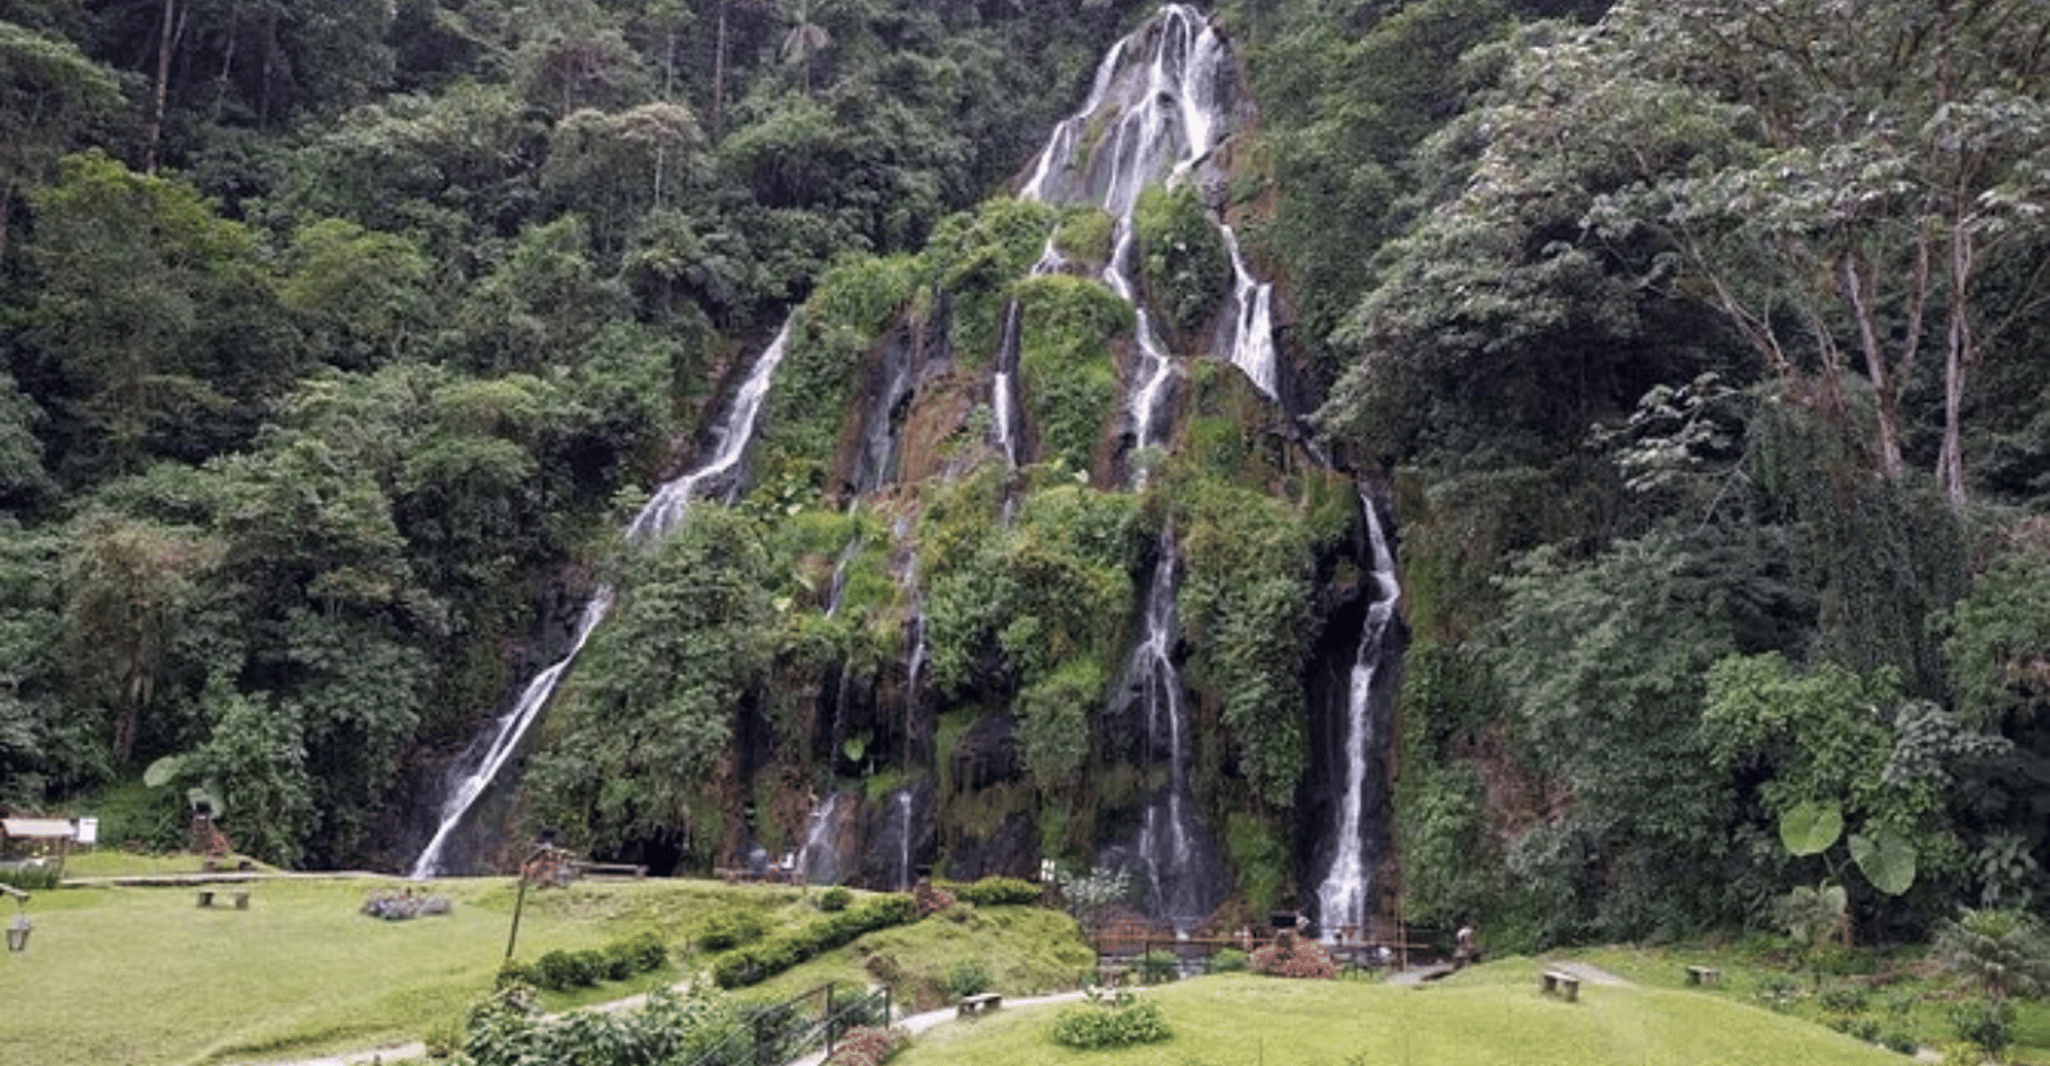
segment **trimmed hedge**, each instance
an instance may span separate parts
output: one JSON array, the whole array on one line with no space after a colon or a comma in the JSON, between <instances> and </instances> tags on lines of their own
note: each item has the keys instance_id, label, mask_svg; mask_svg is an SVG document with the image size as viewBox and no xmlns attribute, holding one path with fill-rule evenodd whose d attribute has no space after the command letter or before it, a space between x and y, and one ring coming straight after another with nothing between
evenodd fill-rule
<instances>
[{"instance_id":1,"label":"trimmed hedge","mask_svg":"<svg viewBox=\"0 0 2050 1066\"><path fill-rule=\"evenodd\" d=\"M554 950L543 955L532 965L509 960L501 966L497 985L501 988L512 982L522 982L553 991L561 991L594 985L601 981L624 980L638 973L652 972L668 962L668 950L660 937L650 931L614 941L601 950L589 949L577 951Z\"/></svg>"},{"instance_id":2,"label":"trimmed hedge","mask_svg":"<svg viewBox=\"0 0 2050 1066\"><path fill-rule=\"evenodd\" d=\"M1040 886L1017 878L994 877L971 883L944 882L943 886L954 894L957 900L981 906L1031 905L1039 903L1044 894Z\"/></svg>"},{"instance_id":3,"label":"trimmed hedge","mask_svg":"<svg viewBox=\"0 0 2050 1066\"><path fill-rule=\"evenodd\" d=\"M750 986L873 931L910 923L916 915L912 898L905 894L876 896L846 910L828 914L795 931L768 938L752 946L731 951L720 957L712 966L713 981L723 990Z\"/></svg>"}]
</instances>

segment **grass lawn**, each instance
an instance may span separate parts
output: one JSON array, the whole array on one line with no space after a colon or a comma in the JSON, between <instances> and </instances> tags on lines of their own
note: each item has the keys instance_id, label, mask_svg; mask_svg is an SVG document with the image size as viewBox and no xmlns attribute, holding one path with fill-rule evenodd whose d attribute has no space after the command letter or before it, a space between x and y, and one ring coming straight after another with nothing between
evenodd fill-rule
<instances>
[{"instance_id":1,"label":"grass lawn","mask_svg":"<svg viewBox=\"0 0 2050 1066\"><path fill-rule=\"evenodd\" d=\"M0 958L0 1063L57 1066L176 1064L273 1060L415 1039L461 1015L471 1000L489 990L505 951L515 892L510 879L450 879L415 889L448 896L456 903L451 915L387 923L358 914L363 899L375 889L403 887L402 881L292 879L256 883L250 910L198 909L190 888L78 888L37 893L27 912L36 923L27 952ZM759 910L772 927L805 921L815 914L797 889L734 888L715 883L667 880L528 891L518 939L519 957L530 960L551 949L597 948L620 936L653 929L679 949L717 912L737 906ZM555 1009L627 995L680 977L674 963L667 970L546 1000Z\"/></svg>"},{"instance_id":2,"label":"grass lawn","mask_svg":"<svg viewBox=\"0 0 2050 1066\"><path fill-rule=\"evenodd\" d=\"M1084 1063L1099 1066L1251 1066L1268 1062L1296 1066L1530 1066L1728 1066L1900 1066L1903 1057L1790 1017L1713 996L1659 988L1582 985L1580 1002L1569 1004L1536 992L1537 963L1513 958L1479 968L1433 986L1391 986L1349 981L1295 981L1239 975L1209 977L1140 993L1160 1003L1176 1035L1167 1043L1112 1051L1070 1052L1048 1038L1056 1009L1001 1011L971 1023L940 1027L919 1037L896 1066L1033 1066Z\"/></svg>"},{"instance_id":3,"label":"grass lawn","mask_svg":"<svg viewBox=\"0 0 2050 1066\"><path fill-rule=\"evenodd\" d=\"M1790 973L1753 951L1733 946L1615 947L1577 951L1573 955L1649 986L1684 988L1686 965L1710 965L1722 971L1720 984L1704 991L1753 1005L1771 1005L1793 1016L1820 1023L1853 1015L1876 1020L1883 1028L1904 1030L1926 1047L1940 1047L1955 1041L1948 1013L1952 1003L1965 994L1951 983L1931 976L1914 955L1896 957L1883 952L1868 952L1859 958L1869 973L1827 977L1818 996L1808 975ZM2010 1066L2050 1066L2050 1002L2018 1000L2013 1042L2001 1059Z\"/></svg>"}]
</instances>

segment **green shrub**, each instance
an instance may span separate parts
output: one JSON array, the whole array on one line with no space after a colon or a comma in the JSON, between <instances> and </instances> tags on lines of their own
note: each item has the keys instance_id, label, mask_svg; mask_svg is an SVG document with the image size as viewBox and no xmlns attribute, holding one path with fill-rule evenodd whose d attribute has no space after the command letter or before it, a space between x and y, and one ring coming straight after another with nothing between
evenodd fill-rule
<instances>
[{"instance_id":1,"label":"green shrub","mask_svg":"<svg viewBox=\"0 0 2050 1066\"><path fill-rule=\"evenodd\" d=\"M661 937L652 932L645 932L616 941L607 948L608 952L628 960L630 972L637 973L651 972L659 969L668 962L668 950Z\"/></svg>"},{"instance_id":2,"label":"green shrub","mask_svg":"<svg viewBox=\"0 0 2050 1066\"><path fill-rule=\"evenodd\" d=\"M55 865L34 865L0 864L0 883L31 893L56 889L60 881L59 870Z\"/></svg>"},{"instance_id":3,"label":"green shrub","mask_svg":"<svg viewBox=\"0 0 2050 1066\"><path fill-rule=\"evenodd\" d=\"M596 984L602 972L603 956L595 951L566 951L558 949L542 955L535 964L535 983L540 987L555 991L562 991Z\"/></svg>"},{"instance_id":4,"label":"green shrub","mask_svg":"<svg viewBox=\"0 0 2050 1066\"><path fill-rule=\"evenodd\" d=\"M1221 234L1212 224L1193 185L1184 184L1172 189L1154 187L1141 195L1135 214L1148 294L1177 328L1185 332L1199 328L1214 314L1233 285L1230 259Z\"/></svg>"},{"instance_id":5,"label":"green shrub","mask_svg":"<svg viewBox=\"0 0 2050 1066\"><path fill-rule=\"evenodd\" d=\"M1865 1010L1870 998L1869 990L1853 985L1834 985L1824 990L1819 994L1818 1001L1826 1010L1847 1014L1858 1014Z\"/></svg>"},{"instance_id":6,"label":"green shrub","mask_svg":"<svg viewBox=\"0 0 2050 1066\"><path fill-rule=\"evenodd\" d=\"M535 966L518 960L508 959L501 964L496 979L494 987L500 990L522 985L539 987L541 983Z\"/></svg>"},{"instance_id":7,"label":"green shrub","mask_svg":"<svg viewBox=\"0 0 2050 1066\"><path fill-rule=\"evenodd\" d=\"M852 901L853 895L851 890L843 886L836 886L824 892L819 898L818 905L821 910L827 912L835 912L844 911Z\"/></svg>"},{"instance_id":8,"label":"green shrub","mask_svg":"<svg viewBox=\"0 0 2050 1066\"><path fill-rule=\"evenodd\" d=\"M1215 973L1242 972L1248 968L1249 955L1244 950L1237 948L1224 948L1215 953L1210 960L1210 970Z\"/></svg>"},{"instance_id":9,"label":"green shrub","mask_svg":"<svg viewBox=\"0 0 2050 1066\"><path fill-rule=\"evenodd\" d=\"M1031 905L1039 902L1043 894L1040 886L1017 878L995 877L969 883L948 883L944 886L953 892L957 900L981 906Z\"/></svg>"},{"instance_id":10,"label":"green shrub","mask_svg":"<svg viewBox=\"0 0 2050 1066\"><path fill-rule=\"evenodd\" d=\"M954 965L947 975L944 985L948 994L955 997L964 997L979 994L991 986L991 976L987 967L979 959L965 959Z\"/></svg>"},{"instance_id":11,"label":"green shrub","mask_svg":"<svg viewBox=\"0 0 2050 1066\"><path fill-rule=\"evenodd\" d=\"M1950 1011L1951 1031L1956 1037L1981 1049L1990 1057L1997 1058L2012 1040L2016 1012L2013 1004L2007 1000L1969 999L1954 1004Z\"/></svg>"},{"instance_id":12,"label":"green shrub","mask_svg":"<svg viewBox=\"0 0 2050 1066\"><path fill-rule=\"evenodd\" d=\"M751 910L730 909L713 915L697 938L698 947L710 952L724 951L755 941L763 935L766 927L761 917Z\"/></svg>"},{"instance_id":13,"label":"green shrub","mask_svg":"<svg viewBox=\"0 0 2050 1066\"><path fill-rule=\"evenodd\" d=\"M1142 981L1147 984L1158 984L1175 980L1179 973L1179 959L1173 952L1165 950L1153 950L1145 953L1138 959L1137 966Z\"/></svg>"},{"instance_id":14,"label":"green shrub","mask_svg":"<svg viewBox=\"0 0 2050 1066\"><path fill-rule=\"evenodd\" d=\"M1114 1007L1095 1005L1064 1010L1056 1018L1051 1035L1055 1042L1068 1047L1085 1050L1105 1049L1165 1041L1173 1036L1157 1003L1141 1000Z\"/></svg>"}]
</instances>

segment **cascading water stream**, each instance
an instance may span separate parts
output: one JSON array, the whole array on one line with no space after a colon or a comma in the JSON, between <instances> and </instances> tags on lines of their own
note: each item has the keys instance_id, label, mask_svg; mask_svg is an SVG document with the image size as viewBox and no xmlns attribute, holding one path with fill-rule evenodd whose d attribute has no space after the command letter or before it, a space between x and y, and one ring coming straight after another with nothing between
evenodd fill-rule
<instances>
[{"instance_id":1,"label":"cascading water stream","mask_svg":"<svg viewBox=\"0 0 2050 1066\"><path fill-rule=\"evenodd\" d=\"M1234 273L1234 303L1233 330L1230 342L1231 362L1243 371L1255 386L1271 399L1278 398L1277 358L1273 338L1272 315L1272 285L1258 281L1248 269L1235 233L1229 225L1221 229Z\"/></svg>"},{"instance_id":2,"label":"cascading water stream","mask_svg":"<svg viewBox=\"0 0 2050 1066\"><path fill-rule=\"evenodd\" d=\"M589 638L608 613L616 592L607 584L598 588L587 605L568 653L532 678L513 707L495 722L490 741L463 761L442 805L438 827L408 873L415 880L438 875L448 840L508 761ZM693 498L705 494L701 488L719 489L730 497L737 488L735 473L754 434L755 427L771 381L788 342L794 315L765 349L739 391L725 423L714 456L702 466L661 486L630 524L624 534L629 543L642 544L663 535L683 519Z\"/></svg>"},{"instance_id":3,"label":"cascading water stream","mask_svg":"<svg viewBox=\"0 0 2050 1066\"><path fill-rule=\"evenodd\" d=\"M1172 434L1170 409L1177 368L1140 294L1135 208L1144 189L1155 184L1195 179L1196 169L1231 132L1230 68L1224 40L1195 9L1172 3L1143 29L1118 42L1103 59L1083 106L1054 130L1021 189L1021 199L1099 207L1113 219L1112 250L1100 276L1104 284L1135 307L1135 338L1140 358L1127 390L1126 410L1134 453L1165 444ZM1174 658L1178 547L1170 530L1162 539L1137 642L1116 699L1139 699L1150 747L1165 739L1169 786L1146 805L1129 859L1143 875L1151 912L1185 927L1203 920L1216 903L1216 847L1195 815L1189 792L1189 719ZM1274 396L1270 290L1251 279L1230 229L1221 227L1238 280L1229 351L1264 393ZM1034 273L1064 268L1064 260L1050 242ZM1144 481L1144 464L1134 464L1134 483Z\"/></svg>"},{"instance_id":4,"label":"cascading water stream","mask_svg":"<svg viewBox=\"0 0 2050 1066\"><path fill-rule=\"evenodd\" d=\"M1013 299L1007 304L1001 332L992 392L992 400L995 441L1009 468L1015 470L1019 464L1018 443L1015 436L1015 417L1017 410L1015 383L1020 358L1022 305L1019 300Z\"/></svg>"},{"instance_id":5,"label":"cascading water stream","mask_svg":"<svg viewBox=\"0 0 2050 1066\"><path fill-rule=\"evenodd\" d=\"M1154 24L1116 43L1099 67L1083 107L1055 128L1018 195L1026 200L1098 206L1112 216L1115 226L1112 252L1101 279L1123 298L1138 305L1134 211L1141 193L1150 185L1186 178L1229 131L1228 53L1220 34L1192 7L1174 4L1163 7ZM1126 405L1136 451L1162 443L1168 431L1165 409L1176 369L1145 307L1139 306L1135 333L1142 360ZM1236 317L1232 353L1272 347L1270 321L1241 311ZM1064 261L1050 244L1034 273L1060 268ZM1085 139L1108 107L1109 124L1092 145ZM1274 396L1271 371L1255 383ZM1236 268L1244 269L1227 228ZM1245 334L1256 327L1266 331L1256 339ZM1086 147L1087 159L1076 157Z\"/></svg>"},{"instance_id":6,"label":"cascading water stream","mask_svg":"<svg viewBox=\"0 0 2050 1066\"><path fill-rule=\"evenodd\" d=\"M1372 736L1371 695L1376 672L1382 660L1382 645L1400 595L1393 559L1372 500L1362 495L1372 556L1373 574L1378 596L1369 606L1349 680L1347 729L1345 745L1346 788L1334 830L1337 849L1330 869L1317 891L1319 920L1327 934L1345 927L1366 928L1370 917L1372 871L1365 852L1364 812Z\"/></svg>"},{"instance_id":7,"label":"cascading water stream","mask_svg":"<svg viewBox=\"0 0 2050 1066\"><path fill-rule=\"evenodd\" d=\"M910 788L898 792L896 805L899 813L899 859L896 886L900 891L912 887L911 847L913 797Z\"/></svg>"},{"instance_id":8,"label":"cascading water stream","mask_svg":"<svg viewBox=\"0 0 2050 1066\"><path fill-rule=\"evenodd\" d=\"M1155 762L1164 754L1169 770L1168 787L1146 804L1131 857L1141 877L1150 913L1171 919L1179 929L1190 929L1205 919L1219 900L1208 871L1216 868L1215 848L1209 835L1189 810L1189 721L1174 651L1177 634L1176 598L1178 587L1175 541L1172 529L1163 532L1154 570L1148 585L1140 638L1128 659L1121 691L1137 694L1149 750L1164 742L1165 752L1149 751Z\"/></svg>"},{"instance_id":9,"label":"cascading water stream","mask_svg":"<svg viewBox=\"0 0 2050 1066\"><path fill-rule=\"evenodd\" d=\"M831 843L834 820L841 800L846 793L836 792L829 795L825 803L812 813L804 842L796 857L795 867L805 874L807 882L814 884L836 884L840 875L838 856Z\"/></svg>"}]
</instances>

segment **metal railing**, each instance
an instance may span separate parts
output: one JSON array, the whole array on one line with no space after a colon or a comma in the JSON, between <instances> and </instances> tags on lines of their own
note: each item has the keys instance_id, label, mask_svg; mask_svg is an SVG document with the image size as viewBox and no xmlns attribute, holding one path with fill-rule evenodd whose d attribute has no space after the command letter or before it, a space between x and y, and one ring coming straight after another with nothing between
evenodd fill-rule
<instances>
[{"instance_id":1,"label":"metal railing","mask_svg":"<svg viewBox=\"0 0 2050 1066\"><path fill-rule=\"evenodd\" d=\"M888 1024L892 1010L891 989L886 985L852 996L835 999L836 985L821 985L780 1002L753 1011L722 1040L697 1059L691 1066L780 1066L821 1045L830 1057L837 1041L848 1029L863 1025Z\"/></svg>"}]
</instances>

